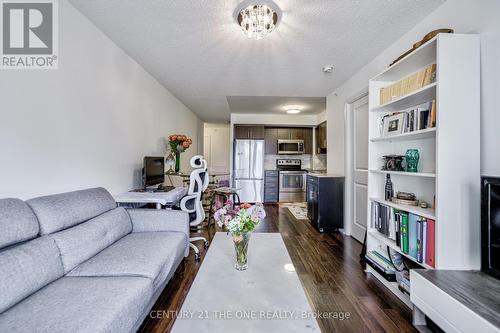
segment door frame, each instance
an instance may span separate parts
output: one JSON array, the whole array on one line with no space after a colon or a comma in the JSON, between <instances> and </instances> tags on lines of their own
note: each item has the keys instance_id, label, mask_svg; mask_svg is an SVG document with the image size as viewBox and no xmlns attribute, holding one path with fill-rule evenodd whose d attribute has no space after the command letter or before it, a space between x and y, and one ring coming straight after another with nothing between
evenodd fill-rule
<instances>
[{"instance_id":1,"label":"door frame","mask_svg":"<svg viewBox=\"0 0 500 333\"><path fill-rule=\"evenodd\" d=\"M368 87L366 87L356 94L347 99L344 110L345 116L344 148L345 154L344 166L345 174L345 189L344 200L345 204L344 219L344 230L345 234L351 236L354 222L353 220L354 216L354 203L353 199L354 191L353 192L354 184L354 177L353 173L354 163L354 119L353 115L354 103L360 99L368 96Z\"/></svg>"}]
</instances>

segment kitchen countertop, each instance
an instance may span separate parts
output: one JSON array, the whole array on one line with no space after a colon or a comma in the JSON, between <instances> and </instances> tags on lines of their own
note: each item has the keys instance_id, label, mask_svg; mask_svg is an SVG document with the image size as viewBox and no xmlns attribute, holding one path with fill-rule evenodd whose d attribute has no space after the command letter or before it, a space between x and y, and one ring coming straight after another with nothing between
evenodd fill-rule
<instances>
[{"instance_id":1,"label":"kitchen countertop","mask_svg":"<svg viewBox=\"0 0 500 333\"><path fill-rule=\"evenodd\" d=\"M317 177L321 177L321 178L325 177L332 178L344 178L344 176L339 174L328 173L324 172L311 172L307 174L309 175L307 176Z\"/></svg>"}]
</instances>

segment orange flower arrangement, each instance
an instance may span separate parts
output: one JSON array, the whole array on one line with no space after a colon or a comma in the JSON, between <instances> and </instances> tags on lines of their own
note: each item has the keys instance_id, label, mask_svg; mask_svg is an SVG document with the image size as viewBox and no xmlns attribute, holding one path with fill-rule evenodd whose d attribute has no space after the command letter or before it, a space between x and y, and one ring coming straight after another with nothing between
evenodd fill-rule
<instances>
[{"instance_id":1,"label":"orange flower arrangement","mask_svg":"<svg viewBox=\"0 0 500 333\"><path fill-rule=\"evenodd\" d=\"M187 149L189 148L192 143L192 138L191 140L188 136L181 134L173 134L168 137L169 141L170 149L171 147L172 152L183 152Z\"/></svg>"}]
</instances>

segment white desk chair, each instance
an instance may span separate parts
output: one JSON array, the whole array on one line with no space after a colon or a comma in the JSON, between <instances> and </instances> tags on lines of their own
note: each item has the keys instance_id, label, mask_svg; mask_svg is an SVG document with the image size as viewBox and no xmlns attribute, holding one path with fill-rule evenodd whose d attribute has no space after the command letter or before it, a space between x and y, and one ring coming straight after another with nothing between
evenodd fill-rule
<instances>
[{"instance_id":1,"label":"white desk chair","mask_svg":"<svg viewBox=\"0 0 500 333\"><path fill-rule=\"evenodd\" d=\"M190 214L190 227L195 228L205 220L205 213L203 208L202 199L203 192L208 188L209 180L208 168L206 160L200 155L196 155L191 158L190 163L193 169L190 175L190 182L187 195L180 201L180 209ZM209 243L207 239L203 237L190 237L190 247L195 251L195 261L200 259L199 249L191 242L198 241L203 241L205 248L208 248Z\"/></svg>"}]
</instances>

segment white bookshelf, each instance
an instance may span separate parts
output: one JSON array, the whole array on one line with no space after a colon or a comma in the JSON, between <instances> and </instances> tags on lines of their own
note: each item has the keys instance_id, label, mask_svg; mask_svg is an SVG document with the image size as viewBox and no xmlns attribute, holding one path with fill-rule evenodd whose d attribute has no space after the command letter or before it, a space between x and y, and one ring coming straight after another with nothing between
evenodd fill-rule
<instances>
[{"instance_id":1,"label":"white bookshelf","mask_svg":"<svg viewBox=\"0 0 500 333\"><path fill-rule=\"evenodd\" d=\"M390 142L395 141L406 141L423 139L428 138L435 138L436 132L436 128L429 128L427 129L414 131L386 137L380 136L375 137L370 139L371 142L375 142L386 141Z\"/></svg>"},{"instance_id":2,"label":"white bookshelf","mask_svg":"<svg viewBox=\"0 0 500 333\"><path fill-rule=\"evenodd\" d=\"M369 81L369 148L367 250L388 246L416 263L414 258L402 252L395 242L371 227L371 203L375 201L394 208L435 220L435 269L471 270L480 268L480 77L479 37L475 35L455 34L440 34ZM384 115L411 109L436 99L437 110L436 127L387 137L381 136L379 123ZM379 106L379 90L433 63L437 64L436 81L418 90ZM395 154L404 155L407 149L419 149L420 159L417 173L382 171L382 155ZM425 208L396 204L384 200L385 179L387 174L391 175L394 191L414 192L419 200L426 201L431 207ZM409 296L400 292L396 283L387 281L367 265L367 271L371 273L410 307ZM423 268L433 269L424 263L417 263Z\"/></svg>"}]
</instances>

